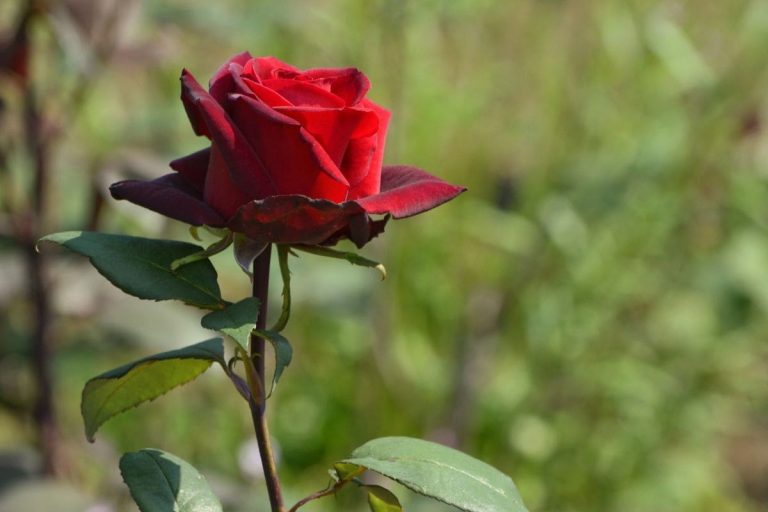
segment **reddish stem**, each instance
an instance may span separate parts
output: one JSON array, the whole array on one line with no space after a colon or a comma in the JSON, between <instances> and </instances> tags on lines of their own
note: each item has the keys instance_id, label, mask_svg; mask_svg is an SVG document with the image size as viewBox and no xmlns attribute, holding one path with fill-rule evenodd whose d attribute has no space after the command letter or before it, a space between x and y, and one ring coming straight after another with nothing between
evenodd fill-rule
<instances>
[{"instance_id":1,"label":"reddish stem","mask_svg":"<svg viewBox=\"0 0 768 512\"><path fill-rule=\"evenodd\" d=\"M272 512L285 512L283 500L273 452L266 419L266 398L263 391L265 387L265 339L252 334L251 339L250 356L254 363L260 384L258 390L252 389L249 403L258 445ZM271 249L271 244L255 259L253 266L253 296L259 299L260 307L256 325L258 330L264 330L266 327Z\"/></svg>"}]
</instances>

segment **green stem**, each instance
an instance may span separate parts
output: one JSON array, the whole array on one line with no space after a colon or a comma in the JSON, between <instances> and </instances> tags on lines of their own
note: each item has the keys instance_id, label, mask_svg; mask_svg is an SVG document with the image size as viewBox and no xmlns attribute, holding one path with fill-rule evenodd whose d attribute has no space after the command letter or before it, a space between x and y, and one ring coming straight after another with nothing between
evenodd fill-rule
<instances>
[{"instance_id":1,"label":"green stem","mask_svg":"<svg viewBox=\"0 0 768 512\"><path fill-rule=\"evenodd\" d=\"M265 340L253 333L250 342L250 362L253 363L256 375L256 382L249 384L251 388L251 399L249 403L258 445L272 512L285 512L280 485L266 419L265 380ZM266 324L271 246L267 246L254 262L253 267L253 296L259 299L260 307L256 325L258 330L263 330Z\"/></svg>"},{"instance_id":2,"label":"green stem","mask_svg":"<svg viewBox=\"0 0 768 512\"><path fill-rule=\"evenodd\" d=\"M208 258L221 252L228 248L232 243L234 239L234 236L232 232L228 232L218 240L205 249L182 258L176 260L171 263L171 271L175 272L180 267Z\"/></svg>"},{"instance_id":3,"label":"green stem","mask_svg":"<svg viewBox=\"0 0 768 512\"><path fill-rule=\"evenodd\" d=\"M280 332L285 328L290 317L291 301L291 296L290 283L291 277L288 263L288 259L290 251L290 247L286 245L277 245L278 258L281 275L283 283L283 291L282 293L283 299L281 315L275 324L270 330L276 332Z\"/></svg>"},{"instance_id":4,"label":"green stem","mask_svg":"<svg viewBox=\"0 0 768 512\"><path fill-rule=\"evenodd\" d=\"M378 262L371 260L352 252L340 251L321 246L299 245L295 245L291 248L301 251L321 256L345 260L354 265L377 269L380 273L383 281L387 274L384 265Z\"/></svg>"}]
</instances>

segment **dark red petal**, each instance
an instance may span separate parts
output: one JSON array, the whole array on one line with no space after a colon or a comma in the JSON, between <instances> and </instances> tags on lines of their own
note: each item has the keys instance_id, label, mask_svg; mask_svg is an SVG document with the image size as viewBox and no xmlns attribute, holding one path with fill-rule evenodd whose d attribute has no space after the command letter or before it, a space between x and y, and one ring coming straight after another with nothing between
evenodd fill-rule
<instances>
[{"instance_id":1,"label":"dark red petal","mask_svg":"<svg viewBox=\"0 0 768 512\"><path fill-rule=\"evenodd\" d=\"M366 213L361 215L351 217L348 225L321 243L321 245L330 246L335 245L339 240L346 239L350 239L359 248L361 248L372 239L376 237L383 232L390 216L386 216L382 219L372 220Z\"/></svg>"},{"instance_id":2,"label":"dark red petal","mask_svg":"<svg viewBox=\"0 0 768 512\"><path fill-rule=\"evenodd\" d=\"M221 226L225 225L224 219L204 202L197 191L186 182L182 176L176 173L171 173L151 181L143 181L131 180L119 182L110 186L110 193L116 199L124 199L174 219L193 225L200 225Z\"/></svg>"},{"instance_id":3,"label":"dark red petal","mask_svg":"<svg viewBox=\"0 0 768 512\"><path fill-rule=\"evenodd\" d=\"M234 56L218 69L214 76L209 82L209 89L210 93L218 102L223 103L228 94L236 92L242 93L246 92L239 77L242 72L243 67L252 57L247 51Z\"/></svg>"},{"instance_id":4,"label":"dark red petal","mask_svg":"<svg viewBox=\"0 0 768 512\"><path fill-rule=\"evenodd\" d=\"M193 186L201 195L204 187L206 174L210 157L210 148L206 148L188 155L174 160L170 163L170 167L181 175L187 183Z\"/></svg>"},{"instance_id":5,"label":"dark red petal","mask_svg":"<svg viewBox=\"0 0 768 512\"><path fill-rule=\"evenodd\" d=\"M301 195L281 195L253 201L241 207L227 225L231 230L245 234L249 238L257 242L318 245L322 243L339 231L347 227L351 217L365 215L365 211L355 202L337 203L320 199L314 199Z\"/></svg>"},{"instance_id":6,"label":"dark red petal","mask_svg":"<svg viewBox=\"0 0 768 512\"><path fill-rule=\"evenodd\" d=\"M205 136L210 138L210 134L206 123L199 109L195 103L193 91L197 89L202 89L192 74L187 70L183 68L181 78L181 99L186 112L195 133L200 136Z\"/></svg>"},{"instance_id":7,"label":"dark red petal","mask_svg":"<svg viewBox=\"0 0 768 512\"><path fill-rule=\"evenodd\" d=\"M403 166L385 166L382 170L381 193L356 200L369 214L390 214L395 218L401 218L411 216L426 211L452 199L467 189L450 184L415 167Z\"/></svg>"},{"instance_id":8,"label":"dark red petal","mask_svg":"<svg viewBox=\"0 0 768 512\"><path fill-rule=\"evenodd\" d=\"M209 88L210 95L220 104L224 104L229 94L238 93L246 94L250 92L249 88L244 82L241 76L243 67L236 63L230 63L229 74L216 80Z\"/></svg>"},{"instance_id":9,"label":"dark red petal","mask_svg":"<svg viewBox=\"0 0 768 512\"><path fill-rule=\"evenodd\" d=\"M262 84L278 93L296 106L331 108L340 108L345 106L345 102L341 98L322 88L309 83L290 79L271 79L262 81Z\"/></svg>"},{"instance_id":10,"label":"dark red petal","mask_svg":"<svg viewBox=\"0 0 768 512\"><path fill-rule=\"evenodd\" d=\"M226 162L217 146L213 145L211 149L211 154L204 187L203 200L222 216L227 219L231 217L241 205L245 204L254 199L252 192L237 185L234 180Z\"/></svg>"},{"instance_id":11,"label":"dark red petal","mask_svg":"<svg viewBox=\"0 0 768 512\"><path fill-rule=\"evenodd\" d=\"M230 113L235 124L240 127L272 178L280 195L298 194L340 202L346 199L348 188L348 182L318 142L295 120L270 108L254 98L241 95L233 95L230 101Z\"/></svg>"},{"instance_id":12,"label":"dark red petal","mask_svg":"<svg viewBox=\"0 0 768 512\"><path fill-rule=\"evenodd\" d=\"M232 121L221 105L197 83L192 75L185 71L182 75L182 96L185 100L185 107L194 112L195 119L202 123L213 144L217 147L230 173L232 181L246 194L252 198L266 197L277 193L277 189L269 174L248 142L236 125Z\"/></svg>"},{"instance_id":13,"label":"dark red petal","mask_svg":"<svg viewBox=\"0 0 768 512\"><path fill-rule=\"evenodd\" d=\"M350 140L356 138L367 137L376 133L379 127L379 118L373 111L349 108L337 109L331 109L312 107L280 107L275 110L297 120L325 149L329 156L337 166L340 166ZM352 177L345 173L343 174L351 184L360 180L356 177Z\"/></svg>"},{"instance_id":14,"label":"dark red petal","mask_svg":"<svg viewBox=\"0 0 768 512\"><path fill-rule=\"evenodd\" d=\"M299 78L310 81L317 84L321 84L331 92L343 100L347 106L353 106L358 104L365 96L370 88L370 82L366 76L356 68L318 68L308 70L301 74Z\"/></svg>"}]
</instances>

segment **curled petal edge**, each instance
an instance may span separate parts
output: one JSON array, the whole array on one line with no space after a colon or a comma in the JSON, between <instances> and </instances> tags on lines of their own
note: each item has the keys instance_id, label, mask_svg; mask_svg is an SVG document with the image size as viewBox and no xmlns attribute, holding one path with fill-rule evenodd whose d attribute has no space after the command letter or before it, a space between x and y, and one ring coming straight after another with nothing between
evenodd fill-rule
<instances>
[{"instance_id":1,"label":"curled petal edge","mask_svg":"<svg viewBox=\"0 0 768 512\"><path fill-rule=\"evenodd\" d=\"M409 166L400 165L396 166L386 166L382 168L380 193L354 200L368 213L373 214L391 214L395 219L408 217L421 213L436 207L454 198L465 191L465 187L453 185L418 168Z\"/></svg>"},{"instance_id":2,"label":"curled petal edge","mask_svg":"<svg viewBox=\"0 0 768 512\"><path fill-rule=\"evenodd\" d=\"M109 189L112 197L119 200L123 199L171 218L193 225L206 225L218 227L224 226L226 222L220 215L204 202L194 187L187 183L181 175L176 173L171 173L150 181L128 180L112 184Z\"/></svg>"}]
</instances>

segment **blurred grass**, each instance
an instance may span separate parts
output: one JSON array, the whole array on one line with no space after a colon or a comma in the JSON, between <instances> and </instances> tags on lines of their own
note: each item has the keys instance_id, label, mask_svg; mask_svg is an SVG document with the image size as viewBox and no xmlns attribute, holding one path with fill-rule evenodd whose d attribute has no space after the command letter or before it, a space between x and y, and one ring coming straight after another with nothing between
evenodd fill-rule
<instances>
[{"instance_id":1,"label":"blurred grass","mask_svg":"<svg viewBox=\"0 0 768 512\"><path fill-rule=\"evenodd\" d=\"M101 69L56 154L53 231L82 227L90 173L97 173L104 184L127 171L159 176L168 160L204 145L190 130L178 97L178 71L186 66L203 82L230 55L248 48L255 56L273 54L300 67L355 65L375 84L370 97L394 111L386 161L414 164L471 189L463 197L427 215L390 224L388 233L363 251L386 264L391 278L380 284L375 273L307 256L293 263L296 309L287 333L297 353L273 400L272 431L279 445L287 495L296 499L326 484L325 467L371 437L410 434L456 444L513 476L531 511L759 511L768 503L768 406L765 335L768 330L768 156L764 121L768 108L768 5L762 0L705 1L533 0L516 1L288 0L281 2L149 0L132 4L115 57ZM119 297L79 261L61 258L57 349L58 403L80 488L113 504L120 489L115 460L120 451L156 445L200 465L239 511L262 489L237 471L237 451L250 434L245 410L216 374L112 422L94 447L83 444L76 400L86 378L147 352L196 341L194 313ZM25 337L23 297L6 281L0 287L2 325L0 395L31 396L28 370L20 363ZM52 103L77 74L77 49L62 47L49 32L40 30L39 89ZM110 200L103 230L187 239L184 227ZM26 418L0 411L0 440L9 449L33 442ZM224 289L231 299L247 294L247 281L226 257L217 257ZM349 509L360 504L348 490L339 502L317 503L311 510ZM3 247L0 267L13 268L14 254ZM20 157L13 170L22 177L30 166ZM410 510L443 510L416 500Z\"/></svg>"}]
</instances>

